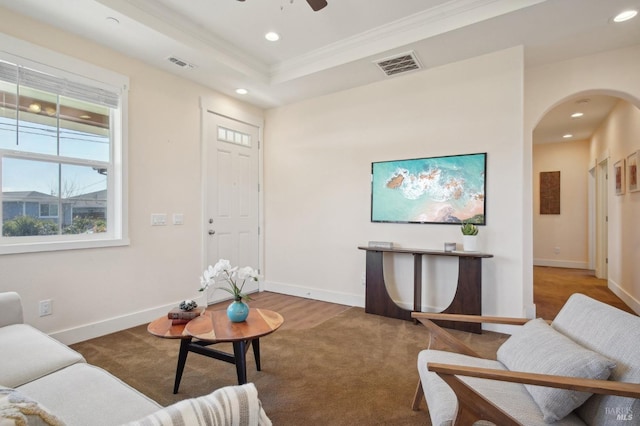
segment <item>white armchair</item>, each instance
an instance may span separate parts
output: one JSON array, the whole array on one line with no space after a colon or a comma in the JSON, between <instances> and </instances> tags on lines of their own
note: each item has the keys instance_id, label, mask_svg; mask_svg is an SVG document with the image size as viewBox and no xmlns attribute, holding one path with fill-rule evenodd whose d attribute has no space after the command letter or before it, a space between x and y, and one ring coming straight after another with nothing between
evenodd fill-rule
<instances>
[{"instance_id":1,"label":"white armchair","mask_svg":"<svg viewBox=\"0 0 640 426\"><path fill-rule=\"evenodd\" d=\"M587 425L635 424L640 417L640 352L635 347L640 339L640 318L580 294L573 294L551 325L542 320L421 313L412 315L427 327L431 336L431 345L439 348L422 351L417 359L420 380L412 408L417 410L424 395L434 425L470 425L479 420L487 420L499 425ZM431 320L499 323L523 326L498 349L497 360L485 359Z\"/></svg>"}]
</instances>

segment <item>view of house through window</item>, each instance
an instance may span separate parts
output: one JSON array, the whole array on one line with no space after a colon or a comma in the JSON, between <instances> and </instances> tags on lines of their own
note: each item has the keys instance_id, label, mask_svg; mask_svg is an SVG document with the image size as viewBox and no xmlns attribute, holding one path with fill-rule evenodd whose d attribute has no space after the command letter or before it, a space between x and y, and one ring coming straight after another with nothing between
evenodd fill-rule
<instances>
[{"instance_id":1,"label":"view of house through window","mask_svg":"<svg viewBox=\"0 0 640 426\"><path fill-rule=\"evenodd\" d=\"M2 238L78 234L94 234L108 232L111 224L109 214L109 180L113 170L112 151L112 114L118 107L119 95L104 90L70 82L67 78L50 75L0 60L0 159Z\"/></svg>"}]
</instances>

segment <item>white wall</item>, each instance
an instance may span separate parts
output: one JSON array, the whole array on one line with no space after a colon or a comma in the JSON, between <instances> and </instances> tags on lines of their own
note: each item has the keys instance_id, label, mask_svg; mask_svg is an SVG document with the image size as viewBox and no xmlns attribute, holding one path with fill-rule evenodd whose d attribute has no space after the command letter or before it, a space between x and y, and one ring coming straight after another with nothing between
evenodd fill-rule
<instances>
[{"instance_id":1,"label":"white wall","mask_svg":"<svg viewBox=\"0 0 640 426\"><path fill-rule=\"evenodd\" d=\"M373 224L369 222L370 163L374 161L488 151L487 226L481 229L480 248L496 256L483 262L483 312L513 316L532 313L532 130L545 112L575 93L597 91L620 95L640 105L640 46L541 67L526 72L526 104L524 96L522 48L515 48L269 111L265 123L265 225L264 271L269 287L291 293L359 305L364 301L363 275L365 254L356 248L370 240L391 240L407 247L441 248L444 241L462 241L455 226ZM0 256L0 291L17 290L23 295L26 321L68 343L146 322L184 298L195 296L201 266L200 185L200 96L216 99L256 118L263 112L97 45L2 9L3 32L129 76L131 81L129 119L129 222L131 247ZM640 300L637 272L630 266L640 264L637 230L619 242L624 263L611 275L634 300ZM443 260L427 264L438 269L427 303L436 308L447 304L452 290L446 279L455 275L455 265ZM399 257L392 262L399 301L410 302L409 260ZM150 213L185 213L184 226L150 227ZM54 315L37 318L37 301L52 298ZM628 197L630 207L621 218L638 217L637 196Z\"/></svg>"},{"instance_id":2,"label":"white wall","mask_svg":"<svg viewBox=\"0 0 640 426\"><path fill-rule=\"evenodd\" d=\"M535 265L587 269L588 265L588 175L590 160L590 140L533 145L533 248ZM540 214L540 172L560 171L561 184L560 189L560 214Z\"/></svg>"},{"instance_id":3,"label":"white wall","mask_svg":"<svg viewBox=\"0 0 640 426\"><path fill-rule=\"evenodd\" d=\"M640 250L640 227L637 222L640 217L640 192L628 192L628 181L625 181L625 194L619 196L615 194L613 174L613 165L620 160L625 159L632 153L640 150L640 109L626 101L620 100L601 127L594 135L592 139L591 159L594 163L599 153L609 152L610 177L609 182L610 188L608 192L609 204L608 214L609 218L608 260L608 277L609 287L632 307L636 312L640 313Z\"/></svg>"},{"instance_id":4,"label":"white wall","mask_svg":"<svg viewBox=\"0 0 640 426\"><path fill-rule=\"evenodd\" d=\"M462 241L459 227L447 225L387 224L370 222L370 180L371 162L480 152L488 152L487 191L487 226L480 228L480 249L496 256L483 261L483 311L488 314L523 315L522 274L524 262L531 263L531 259L523 259L523 211L522 90L523 60L521 47L504 51L267 111L265 133L265 229L267 289L364 306L363 274L365 270L365 252L356 248L371 240L392 241L406 247L442 249L444 241ZM438 267L437 281L426 288L428 305L435 308L447 307L455 288L456 264L449 259L429 261L425 275L432 276L432 266ZM412 256L397 255L394 264L396 288L391 290L400 303L411 303Z\"/></svg>"},{"instance_id":5,"label":"white wall","mask_svg":"<svg viewBox=\"0 0 640 426\"><path fill-rule=\"evenodd\" d=\"M563 101L576 95L603 94L617 96L626 100L636 106L640 105L640 45L575 59L527 70L525 81L525 143L530 146L532 131L545 113ZM640 213L639 200L635 193L623 198L616 198L612 180L609 180L609 287L637 312L640 312L640 277L637 266L640 262L640 228L636 223ZM629 127L629 135L623 138L621 134L616 135L612 126L605 141L596 141L591 153L590 164L595 165L596 159L601 160L600 155L608 155L609 167L638 147L638 124L631 124L631 117L626 117ZM622 128L611 123L616 128Z\"/></svg>"},{"instance_id":6,"label":"white wall","mask_svg":"<svg viewBox=\"0 0 640 426\"><path fill-rule=\"evenodd\" d=\"M21 294L27 322L69 343L146 322L165 313L180 300L197 297L201 270L201 236L200 97L205 96L257 117L264 115L261 110L245 105L181 78L155 69L80 38L40 24L1 8L3 25L2 31L10 35L130 76L129 107L129 225L131 245L127 247L10 255L0 256L0 291L15 290ZM150 227L150 214L163 213L183 213L185 222L183 226ZM38 300L53 299L53 315L40 318L37 314Z\"/></svg>"}]
</instances>

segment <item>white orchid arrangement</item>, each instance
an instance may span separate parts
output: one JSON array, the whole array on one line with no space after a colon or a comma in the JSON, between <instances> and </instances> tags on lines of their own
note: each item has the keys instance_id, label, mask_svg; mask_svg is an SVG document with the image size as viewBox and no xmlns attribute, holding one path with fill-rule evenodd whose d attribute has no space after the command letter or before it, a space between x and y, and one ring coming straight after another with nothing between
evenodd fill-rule
<instances>
[{"instance_id":1,"label":"white orchid arrangement","mask_svg":"<svg viewBox=\"0 0 640 426\"><path fill-rule=\"evenodd\" d=\"M209 265L207 269L204 270L203 274L200 278L201 287L198 291L204 291L214 284L218 281L222 280L228 283L229 287L217 287L233 295L234 300L239 301L244 299L251 300L249 296L242 292L247 279L254 281L258 281L258 275L256 270L248 266L242 268L232 267L230 261L225 259L221 259L213 266ZM241 285L237 284L241 279Z\"/></svg>"}]
</instances>

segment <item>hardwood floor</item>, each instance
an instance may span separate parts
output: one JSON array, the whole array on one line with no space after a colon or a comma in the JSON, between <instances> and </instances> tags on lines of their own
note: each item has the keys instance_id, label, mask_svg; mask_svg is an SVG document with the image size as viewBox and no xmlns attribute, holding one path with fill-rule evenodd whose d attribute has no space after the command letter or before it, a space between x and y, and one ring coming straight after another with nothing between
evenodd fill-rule
<instances>
[{"instance_id":1,"label":"hardwood floor","mask_svg":"<svg viewBox=\"0 0 640 426\"><path fill-rule=\"evenodd\" d=\"M595 278L593 272L588 270L542 267L534 267L534 301L536 305L537 317L552 320L557 314L571 294L579 292L628 312L634 313L624 302L608 289L606 280ZM349 306L281 294L269 292L251 294L253 300L249 302L251 307L269 309L279 312L286 319L281 329L309 329L346 310ZM229 300L208 306L208 309L226 309Z\"/></svg>"},{"instance_id":2,"label":"hardwood floor","mask_svg":"<svg viewBox=\"0 0 640 426\"><path fill-rule=\"evenodd\" d=\"M535 266L534 271L534 302L536 306L536 315L545 319L552 320L572 293L581 293L593 298L631 313L634 313L621 299L608 289L606 280L596 278L593 271L578 269L543 267Z\"/></svg>"}]
</instances>

